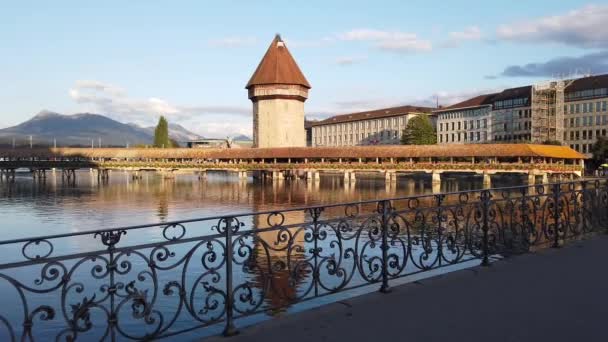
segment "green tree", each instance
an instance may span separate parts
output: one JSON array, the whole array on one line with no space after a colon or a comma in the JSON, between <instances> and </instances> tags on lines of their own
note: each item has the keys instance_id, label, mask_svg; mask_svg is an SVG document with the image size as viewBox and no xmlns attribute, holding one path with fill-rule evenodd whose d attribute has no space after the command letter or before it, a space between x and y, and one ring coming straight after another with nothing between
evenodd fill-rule
<instances>
[{"instance_id":1,"label":"green tree","mask_svg":"<svg viewBox=\"0 0 608 342\"><path fill-rule=\"evenodd\" d=\"M437 138L436 133L430 120L426 115L418 115L408 121L407 125L405 129L402 134L401 140L401 144L408 145L429 145L437 143Z\"/></svg>"},{"instance_id":2,"label":"green tree","mask_svg":"<svg viewBox=\"0 0 608 342\"><path fill-rule=\"evenodd\" d=\"M168 148L172 147L172 145L169 137L168 128L168 123L164 116L161 116L157 125L155 129L154 136L154 147L161 148Z\"/></svg>"},{"instance_id":3,"label":"green tree","mask_svg":"<svg viewBox=\"0 0 608 342\"><path fill-rule=\"evenodd\" d=\"M598 136L597 141L592 145L591 152L593 156L592 159L594 166L597 167L605 163L608 158L608 139L602 136Z\"/></svg>"}]
</instances>

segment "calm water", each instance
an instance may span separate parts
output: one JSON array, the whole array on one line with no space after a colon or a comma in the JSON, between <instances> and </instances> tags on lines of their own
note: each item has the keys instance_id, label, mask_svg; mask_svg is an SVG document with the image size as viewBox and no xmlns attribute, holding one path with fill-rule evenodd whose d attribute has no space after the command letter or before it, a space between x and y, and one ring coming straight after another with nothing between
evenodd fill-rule
<instances>
[{"instance_id":1,"label":"calm water","mask_svg":"<svg viewBox=\"0 0 608 342\"><path fill-rule=\"evenodd\" d=\"M50 173L46 182L33 181L29 173L18 174L14 184L0 183L0 214L3 219L2 239L91 230L103 228L178 220L225 214L354 201L433 193L433 188L429 175L400 176L395 187L386 187L383 177L373 174L358 176L355 186L344 186L342 175L323 175L318 186L308 185L305 180L262 183L250 177L246 182L227 173L213 173L203 181L192 175L179 175L174 179L164 179L156 173L144 174L143 179L134 181L127 172L113 172L107 184L99 184L95 175L88 172L78 172L75 186L62 183L60 172L54 177ZM457 191L483 188L482 177L471 175L444 175L440 191ZM517 176L499 176L493 178L492 187L510 186L525 184L524 178Z\"/></svg>"},{"instance_id":2,"label":"calm water","mask_svg":"<svg viewBox=\"0 0 608 342\"><path fill-rule=\"evenodd\" d=\"M435 192L478 189L483 187L481 176L465 175L444 175L441 186L432 187L430 175L401 176L395 185L387 187L383 177L377 174L359 175L355 185L344 185L342 175L323 175L320 182L314 184L301 180L262 183L254 179L240 180L233 175L219 172L210 174L204 181L192 175L178 175L173 179L165 179L154 173L145 174L141 180L132 180L131 175L124 172L112 172L109 183L99 184L95 175L87 171L78 173L75 184L63 184L60 173L50 174L44 182L34 181L28 173L18 174L14 184L0 183L0 213L3 219L2 227L3 239L81 231L238 213L283 209L293 207L386 198ZM81 293L72 291L68 304L77 303L95 294L99 298L103 297L102 287L106 279L93 280L90 271L95 264L84 267L81 280L85 291ZM100 248L98 240L92 241L87 237L73 239L68 243L55 246L55 253L67 253ZM21 308L10 285L0 282L0 308ZM511 186L525 184L525 178L517 176L493 177L493 187ZM258 274L237 269L234 282L250 281L260 290ZM40 278L40 268L16 273L16 277L29 284ZM48 323L35 333L44 340L45 332L54 337L63 321ZM202 335L221 332L222 323L212 329L179 336L178 340L191 340ZM306 274L292 289L286 280L284 289L298 293L306 290L310 278ZM36 298L37 303L59 307L57 292ZM0 247L0 255L4 262L21 257L20 251ZM159 235L134 233L127 234L134 244L149 242L148 236L157 239ZM157 274L159 283L164 284L179 277L179 270ZM171 312L175 307L170 298L161 298L156 307ZM191 317L179 317L174 326L185 330L192 322ZM3 310L0 315L9 319L21 320L19 313ZM196 225L197 235L212 233L209 225ZM302 223L303 215L286 216L288 223ZM134 269L146 269L146 262L132 260ZM142 321L124 324L127 329L140 329ZM153 292L149 281L141 281L141 288ZM191 247L178 245L175 249L178 253L187 251ZM262 227L264 222L246 222L249 227ZM323 299L315 302L299 305L295 310L311 305L318 305ZM289 274L277 272L276 277L287 280ZM103 317L92 314L91 320L105 321ZM87 339L99 339L94 331ZM246 324L262 318L247 318ZM194 280L198 268L187 281ZM324 247L328 252L332 247L327 243ZM263 253L258 260L263 264ZM134 279L131 273L126 281ZM129 320L128 314L120 320ZM285 256L272 254L279 259ZM253 248L260 248L249 241ZM41 286L52 284L51 280ZM277 300L271 296L267 300ZM197 300L205 299L202 295Z\"/></svg>"}]
</instances>

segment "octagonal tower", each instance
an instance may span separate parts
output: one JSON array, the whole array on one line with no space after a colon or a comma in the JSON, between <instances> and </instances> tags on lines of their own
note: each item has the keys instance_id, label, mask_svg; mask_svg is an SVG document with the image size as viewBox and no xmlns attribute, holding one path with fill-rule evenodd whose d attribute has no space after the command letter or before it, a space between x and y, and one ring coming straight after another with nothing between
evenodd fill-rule
<instances>
[{"instance_id":1,"label":"octagonal tower","mask_svg":"<svg viewBox=\"0 0 608 342\"><path fill-rule=\"evenodd\" d=\"M301 147L306 146L306 137L304 125L304 103L308 97L308 92L311 87L287 48L281 37L277 34L272 42L263 58L246 86L249 98L253 104L253 131L254 147L264 148L269 147Z\"/></svg>"}]
</instances>

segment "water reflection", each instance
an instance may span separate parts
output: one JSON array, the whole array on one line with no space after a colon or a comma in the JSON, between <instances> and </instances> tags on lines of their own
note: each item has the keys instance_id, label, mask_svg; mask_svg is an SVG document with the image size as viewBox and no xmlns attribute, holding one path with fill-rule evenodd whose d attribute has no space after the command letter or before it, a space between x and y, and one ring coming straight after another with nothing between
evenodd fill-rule
<instances>
[{"instance_id":1,"label":"water reflection","mask_svg":"<svg viewBox=\"0 0 608 342\"><path fill-rule=\"evenodd\" d=\"M166 179L155 173L144 173L142 179L134 180L127 172L113 172L108 183L100 182L92 171L78 172L75 184L63 183L60 173L49 173L45 181L33 180L29 174L18 174L14 184L0 183L0 213L5 219L3 237L9 238L101 228L176 220L224 214L262 210L272 210L284 208L422 194L435 193L429 175L416 174L399 176L396 182L386 182L380 174L358 174L355 184L345 184L342 175L322 175L320 182L307 182L303 180L264 182L250 178L244 182L227 173L215 172L200 181L197 176L184 174L171 179ZM473 175L443 174L440 191L458 191L483 188L482 177ZM518 176L493 176L493 186L507 186L524 184L525 180Z\"/></svg>"},{"instance_id":2,"label":"water reflection","mask_svg":"<svg viewBox=\"0 0 608 342\"><path fill-rule=\"evenodd\" d=\"M78 172L76 183L63 183L60 175L50 176L44 181L33 181L27 174L20 174L14 184L0 184L0 212L3 216L3 238L8 238L80 231L225 214L266 211L313 205L360 201L410 195L429 194L435 192L429 175L402 175L394 182L388 182L379 174L358 174L356 182L345 184L342 174L324 175L319 182L243 180L221 172L213 173L202 179L192 175L177 175L174 179L147 172L141 179L134 179L129 173L113 172L108 182L100 182L94 173ZM379 273L376 262L380 246L374 233L374 222L365 224L365 236L356 236L357 231L345 229L337 239L339 223L322 225L314 238L309 211L293 211L280 216L270 215L249 216L250 221L244 221L244 229L235 237L234 272L238 309L242 315L263 310L273 315L301 299L315 297L331 292L345 283L362 284L377 280ZM221 289L222 282L213 283L201 273L206 271L200 263L160 269L190 253L192 260L203 260L208 244L185 243L171 246L174 257L165 259L150 250L142 250L142 254L121 255L132 262L132 269L124 274L124 285L135 278L138 291L159 292L158 287L133 275L148 270L150 264L140 256L149 254L158 264L156 278L160 287L180 278L184 287L191 290L193 301L205 301L203 282L208 281ZM445 174L439 190L448 192L482 188L482 177ZM71 238L55 246L55 253L68 254L103 249L98 240L84 236ZM121 245L130 246L142 243L165 242L157 229L130 231L121 241ZM82 284L88 290L78 295L92 297L91 289L101 299L99 291L107 280L104 276L95 280L87 276L91 266L86 264ZM215 222L199 223L188 226L188 233L199 236L214 232L210 228ZM170 312L175 309L175 296L158 296L157 307ZM521 185L524 179L516 177L494 177L494 186ZM344 217L345 208L326 208L322 218ZM373 203L345 209L362 214L376 213ZM185 314L177 319L175 328L186 328L192 324L192 317ZM220 263L222 246L217 239L211 245L218 253L214 263ZM32 283L32 275L41 272L28 270L21 275L26 283ZM125 318L128 329L138 330L141 325L135 318L131 323ZM6 263L20 254L3 251ZM206 273L206 277L225 274L219 268ZM346 222L346 227L361 227L363 222ZM77 296L68 303L79 303L84 299ZM411 264L404 271L424 268ZM414 256L425 251L417 247ZM275 226L286 227L280 230L269 230ZM400 252L396 244L391 252ZM429 214L426 220L430 222L433 216ZM414 227L421 237L420 227ZM41 298L41 304L49 298Z\"/></svg>"}]
</instances>

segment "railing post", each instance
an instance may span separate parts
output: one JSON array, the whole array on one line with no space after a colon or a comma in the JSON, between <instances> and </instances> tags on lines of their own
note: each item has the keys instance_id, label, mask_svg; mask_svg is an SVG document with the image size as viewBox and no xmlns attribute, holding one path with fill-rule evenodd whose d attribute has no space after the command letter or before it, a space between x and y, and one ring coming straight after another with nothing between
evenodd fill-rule
<instances>
[{"instance_id":1,"label":"railing post","mask_svg":"<svg viewBox=\"0 0 608 342\"><path fill-rule=\"evenodd\" d=\"M233 262L232 239L232 224L234 219L228 216L225 220L225 241L226 281L226 325L222 335L227 336L232 336L238 334L238 331L234 325L233 318L233 307L234 303L233 292L233 277L232 266Z\"/></svg>"},{"instance_id":2,"label":"railing post","mask_svg":"<svg viewBox=\"0 0 608 342\"><path fill-rule=\"evenodd\" d=\"M388 252L389 248L388 241L388 233L389 217L390 201L384 201L380 202L382 218L381 223L382 245L381 243L382 257L382 284L380 290L381 293L388 293L391 291L388 282L389 278L388 271Z\"/></svg>"},{"instance_id":3,"label":"railing post","mask_svg":"<svg viewBox=\"0 0 608 342\"><path fill-rule=\"evenodd\" d=\"M489 257L490 252L489 249L489 215L491 195L489 190L483 190L480 197L482 209L482 234L483 232L482 241L482 259L481 266L490 266Z\"/></svg>"},{"instance_id":4,"label":"railing post","mask_svg":"<svg viewBox=\"0 0 608 342\"><path fill-rule=\"evenodd\" d=\"M560 248L559 239L560 217L560 203L559 205L560 200L561 184L558 183L553 185L553 190L552 188L554 205L553 211L554 229L554 239L552 247L555 248Z\"/></svg>"},{"instance_id":5,"label":"railing post","mask_svg":"<svg viewBox=\"0 0 608 342\"><path fill-rule=\"evenodd\" d=\"M582 223L582 234L586 233L588 228L587 226L586 213L589 208L591 204L591 209L589 210L593 210L593 206L592 203L589 203L591 199L590 196L586 196L586 190L588 182L584 180L581 183L581 205L580 212ZM593 228L593 222L591 222L592 226ZM592 217L593 219L593 214Z\"/></svg>"}]
</instances>

